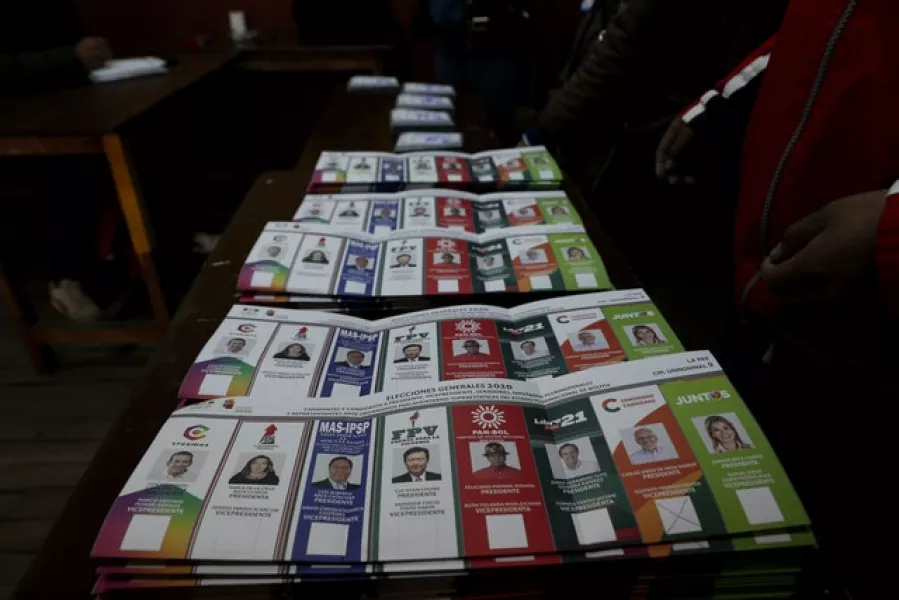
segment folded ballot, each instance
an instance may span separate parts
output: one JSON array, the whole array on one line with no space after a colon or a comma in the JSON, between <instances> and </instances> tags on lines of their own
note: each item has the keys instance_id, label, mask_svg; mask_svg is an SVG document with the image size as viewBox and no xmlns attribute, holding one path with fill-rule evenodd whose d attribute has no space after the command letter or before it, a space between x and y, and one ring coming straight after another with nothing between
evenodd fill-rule
<instances>
[{"instance_id":1,"label":"folded ballot","mask_svg":"<svg viewBox=\"0 0 899 600\"><path fill-rule=\"evenodd\" d=\"M450 112L455 112L455 107L451 98L444 96L435 96L412 94L401 94L397 97L396 104L397 108L428 110L436 110Z\"/></svg>"},{"instance_id":2,"label":"folded ballot","mask_svg":"<svg viewBox=\"0 0 899 600\"><path fill-rule=\"evenodd\" d=\"M457 95L453 85L410 82L406 82L402 89L402 93L407 94L417 94L430 95L445 96L453 98Z\"/></svg>"},{"instance_id":3,"label":"folded ballot","mask_svg":"<svg viewBox=\"0 0 899 600\"><path fill-rule=\"evenodd\" d=\"M93 70L90 74L90 79L95 83L105 83L145 76L166 73L168 69L165 60L155 57L145 57L141 58L117 59L110 60L100 69Z\"/></svg>"},{"instance_id":4,"label":"folded ballot","mask_svg":"<svg viewBox=\"0 0 899 600\"><path fill-rule=\"evenodd\" d=\"M474 154L466 154L448 151L417 152L401 155L373 152L322 152L309 185L309 192L316 193L367 192L394 192L403 190L439 187L486 192L500 190L557 189L562 183L562 172L551 154L542 146L520 148L500 149ZM428 111L419 111L426 114L447 114Z\"/></svg>"},{"instance_id":5,"label":"folded ballot","mask_svg":"<svg viewBox=\"0 0 899 600\"><path fill-rule=\"evenodd\" d=\"M504 192L480 195L445 189L421 189L389 194L374 193L325 195L321 194L310 194L305 197L291 220L342 232L380 234L399 230L408 231L434 228L475 233L484 233L500 229L561 224L583 225L581 217L564 191Z\"/></svg>"},{"instance_id":6,"label":"folded ballot","mask_svg":"<svg viewBox=\"0 0 899 600\"><path fill-rule=\"evenodd\" d=\"M463 134L458 132L441 133L439 132L406 132L399 135L395 148L395 152L399 153L442 149L447 150L462 150L464 142Z\"/></svg>"},{"instance_id":7,"label":"folded ballot","mask_svg":"<svg viewBox=\"0 0 899 600\"><path fill-rule=\"evenodd\" d=\"M381 392L395 392L410 386L427 387L443 381L477 378L504 377L522 381L559 376L603 365L680 352L684 349L664 317L642 289L632 289L574 295L523 304L508 309L484 304L460 305L411 312L375 320L321 311L235 305L203 347L183 381L178 397L187 400L201 400L230 395L275 396L289 393L297 397L358 397ZM419 345L412 362L406 360L410 345Z\"/></svg>"},{"instance_id":8,"label":"folded ballot","mask_svg":"<svg viewBox=\"0 0 899 600\"><path fill-rule=\"evenodd\" d=\"M405 131L420 130L433 130L454 129L455 123L450 113L445 111L399 108L395 108L391 113L390 126L393 133L400 133Z\"/></svg>"},{"instance_id":9,"label":"folded ballot","mask_svg":"<svg viewBox=\"0 0 899 600\"><path fill-rule=\"evenodd\" d=\"M330 228L294 222L269 222L247 256L238 278L238 291L268 294L297 294L365 298L484 294L498 292L511 293L596 291L613 288L599 253L582 227L568 224L510 228L479 234L441 229L399 231L377 234L339 232ZM386 221L396 218L396 212L383 209L379 219Z\"/></svg>"},{"instance_id":10,"label":"folded ballot","mask_svg":"<svg viewBox=\"0 0 899 600\"><path fill-rule=\"evenodd\" d=\"M397 78L393 77L356 75L350 78L347 85L347 90L352 93L396 93L399 89L399 82Z\"/></svg>"},{"instance_id":11,"label":"folded ballot","mask_svg":"<svg viewBox=\"0 0 899 600\"><path fill-rule=\"evenodd\" d=\"M164 424L112 506L92 551L93 558L153 561L244 561L358 565L420 560L471 560L634 547L660 543L687 543L745 535L760 536L808 526L809 520L778 458L758 424L710 352L682 353L599 367L556 377L521 381L505 377L501 371L479 378L412 385L398 374L429 369L429 361L407 355L425 345L417 329L408 328L391 336L387 359L398 377L392 389L358 398L345 391L328 398L309 398L298 391L216 399L178 409ZM470 346L457 355L473 363L489 361L491 355ZM348 351L333 364L336 374L359 360ZM309 359L292 355L282 361L304 366ZM371 351L362 362L376 359Z\"/></svg>"}]
</instances>

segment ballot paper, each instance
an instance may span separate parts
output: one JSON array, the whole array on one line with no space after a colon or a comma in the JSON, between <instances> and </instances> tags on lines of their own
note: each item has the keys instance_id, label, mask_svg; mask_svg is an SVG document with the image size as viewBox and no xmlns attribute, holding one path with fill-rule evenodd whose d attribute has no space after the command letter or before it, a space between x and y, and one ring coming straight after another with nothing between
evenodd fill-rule
<instances>
[{"instance_id":1,"label":"ballot paper","mask_svg":"<svg viewBox=\"0 0 899 600\"><path fill-rule=\"evenodd\" d=\"M353 233L364 232L372 234L436 228L480 234L502 229L526 226L563 224L582 225L581 217L564 191L504 192L481 195L448 189L419 189L388 194L376 193L344 194L307 194L291 220L302 223L327 226L328 230Z\"/></svg>"},{"instance_id":2,"label":"ballot paper","mask_svg":"<svg viewBox=\"0 0 899 600\"><path fill-rule=\"evenodd\" d=\"M401 108L425 110L437 110L441 111L454 112L455 108L452 99L446 96L433 96L403 93L397 96L396 107Z\"/></svg>"},{"instance_id":3,"label":"ballot paper","mask_svg":"<svg viewBox=\"0 0 899 600\"><path fill-rule=\"evenodd\" d=\"M167 61L156 57L143 57L141 58L115 59L107 61L104 67L91 71L90 78L94 83L105 83L151 75L167 73Z\"/></svg>"},{"instance_id":4,"label":"ballot paper","mask_svg":"<svg viewBox=\"0 0 899 600\"><path fill-rule=\"evenodd\" d=\"M401 108L396 108L391 111L390 125L392 131L395 133L412 130L451 129L455 127L454 121L450 113L445 111Z\"/></svg>"},{"instance_id":5,"label":"ballot paper","mask_svg":"<svg viewBox=\"0 0 899 600\"><path fill-rule=\"evenodd\" d=\"M406 152L423 151L442 149L449 150L461 150L464 142L463 134L458 132L445 133L435 132L406 132L399 135L395 148L395 152L400 153Z\"/></svg>"},{"instance_id":6,"label":"ballot paper","mask_svg":"<svg viewBox=\"0 0 899 600\"><path fill-rule=\"evenodd\" d=\"M318 311L235 305L200 352L181 385L180 398L192 400L238 395L364 396L376 392L396 391L446 380L496 377L525 380L558 376L603 365L680 352L684 348L659 310L641 289L575 295L524 304L508 309L486 305L464 305L416 312L375 320Z\"/></svg>"},{"instance_id":7,"label":"ballot paper","mask_svg":"<svg viewBox=\"0 0 899 600\"><path fill-rule=\"evenodd\" d=\"M466 232L464 208L446 204L443 208L445 219L459 223L454 229L397 230L400 213L398 201L374 203L372 222L375 233L352 233L324 226L292 222L269 222L248 255L238 277L238 291L268 294L300 294L375 298L395 296L410 297L447 294L478 294L496 292L569 292L611 289L611 284L601 257L583 227L571 224L535 225L495 230L479 234Z\"/></svg>"},{"instance_id":8,"label":"ballot paper","mask_svg":"<svg viewBox=\"0 0 899 600\"><path fill-rule=\"evenodd\" d=\"M444 149L393 155L376 152L345 152L325 151L321 153L307 190L316 193L334 193L359 191L388 192L412 189L447 187L478 192L553 189L559 188L563 180L562 172L552 155L542 146L492 150L475 154L467 154ZM434 135L432 120L442 121L451 129L452 121L447 113L431 111L410 111L406 109L394 109L393 113L405 117L412 113L422 116L419 128L430 132L422 135ZM361 160L377 168L368 170L368 178L351 178L353 169ZM390 174L373 179L370 174L375 172ZM381 163L390 163L391 169L381 169ZM444 141L433 137L432 142L436 143Z\"/></svg>"},{"instance_id":9,"label":"ballot paper","mask_svg":"<svg viewBox=\"0 0 899 600\"><path fill-rule=\"evenodd\" d=\"M139 560L248 561L358 565L417 560L470 560L622 548L659 543L698 543L710 539L751 534L761 536L809 525L808 518L782 467L760 427L710 352L700 351L603 366L558 377L524 381L495 377L436 382L359 397L314 398L294 393L229 397L198 403L177 410L162 427L111 508L93 549L93 558ZM725 447L711 424L725 423L735 434ZM418 370L426 361L393 361L392 365Z\"/></svg>"},{"instance_id":10,"label":"ballot paper","mask_svg":"<svg viewBox=\"0 0 899 600\"><path fill-rule=\"evenodd\" d=\"M350 78L347 85L347 90L352 93L396 93L399 89L399 82L397 78L393 77L356 75Z\"/></svg>"},{"instance_id":11,"label":"ballot paper","mask_svg":"<svg viewBox=\"0 0 899 600\"><path fill-rule=\"evenodd\" d=\"M402 89L402 93L407 94L416 94L440 96L445 96L453 98L457 95L455 89L452 85L444 84L423 83L415 82L406 82Z\"/></svg>"}]
</instances>

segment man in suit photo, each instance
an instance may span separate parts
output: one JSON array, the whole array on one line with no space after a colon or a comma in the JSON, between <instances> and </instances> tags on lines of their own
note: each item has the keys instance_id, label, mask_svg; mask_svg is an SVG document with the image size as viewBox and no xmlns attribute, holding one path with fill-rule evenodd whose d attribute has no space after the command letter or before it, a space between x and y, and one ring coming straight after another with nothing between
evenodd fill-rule
<instances>
[{"instance_id":1,"label":"man in suit photo","mask_svg":"<svg viewBox=\"0 0 899 600\"><path fill-rule=\"evenodd\" d=\"M365 356L363 352L356 350L349 350L346 355L346 360L335 363L336 366L348 368L361 371L362 369Z\"/></svg>"},{"instance_id":2,"label":"man in suit photo","mask_svg":"<svg viewBox=\"0 0 899 600\"><path fill-rule=\"evenodd\" d=\"M441 480L441 475L427 470L430 454L428 449L424 447L412 447L403 452L403 458L407 473L393 478L391 483L407 483L427 481L437 481Z\"/></svg>"},{"instance_id":3,"label":"man in suit photo","mask_svg":"<svg viewBox=\"0 0 899 600\"><path fill-rule=\"evenodd\" d=\"M329 473L328 478L312 483L312 487L324 489L345 490L351 491L359 489L361 485L348 482L351 475L353 467L353 463L348 457L342 456L338 456L331 459L329 463Z\"/></svg>"},{"instance_id":4,"label":"man in suit photo","mask_svg":"<svg viewBox=\"0 0 899 600\"><path fill-rule=\"evenodd\" d=\"M425 356L421 356L422 348L422 344L409 344L403 347L403 358L394 361L395 364L400 363L426 361L430 361L429 357Z\"/></svg>"}]
</instances>

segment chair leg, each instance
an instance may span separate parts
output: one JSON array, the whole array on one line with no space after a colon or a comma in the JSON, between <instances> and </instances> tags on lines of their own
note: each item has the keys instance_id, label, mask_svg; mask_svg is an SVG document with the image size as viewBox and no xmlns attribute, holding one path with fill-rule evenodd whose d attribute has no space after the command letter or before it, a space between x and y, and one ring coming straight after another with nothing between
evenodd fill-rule
<instances>
[{"instance_id":1,"label":"chair leg","mask_svg":"<svg viewBox=\"0 0 899 600\"><path fill-rule=\"evenodd\" d=\"M1 263L0 265L0 298L5 305L8 313L28 354L35 371L39 374L49 374L55 367L55 357L51 349L48 345L39 342L33 331L34 318L29 315L23 307L23 303L14 289Z\"/></svg>"}]
</instances>

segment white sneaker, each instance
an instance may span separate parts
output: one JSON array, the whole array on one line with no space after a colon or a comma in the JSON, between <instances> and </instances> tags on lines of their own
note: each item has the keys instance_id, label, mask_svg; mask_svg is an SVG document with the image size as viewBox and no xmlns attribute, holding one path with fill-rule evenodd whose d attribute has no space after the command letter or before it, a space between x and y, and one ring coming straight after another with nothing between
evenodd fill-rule
<instances>
[{"instance_id":1,"label":"white sneaker","mask_svg":"<svg viewBox=\"0 0 899 600\"><path fill-rule=\"evenodd\" d=\"M78 281L65 279L60 281L58 285L49 284L50 300L54 308L73 320L83 322L91 322L99 320L102 312L95 302L86 294Z\"/></svg>"}]
</instances>

